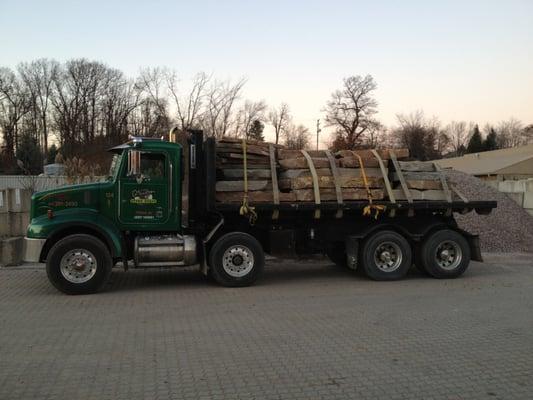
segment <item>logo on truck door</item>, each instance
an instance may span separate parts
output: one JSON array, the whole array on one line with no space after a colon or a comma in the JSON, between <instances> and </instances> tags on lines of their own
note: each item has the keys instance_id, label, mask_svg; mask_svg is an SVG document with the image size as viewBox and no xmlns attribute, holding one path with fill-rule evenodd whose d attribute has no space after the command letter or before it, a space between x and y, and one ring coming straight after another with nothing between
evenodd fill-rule
<instances>
[{"instance_id":1,"label":"logo on truck door","mask_svg":"<svg viewBox=\"0 0 533 400\"><path fill-rule=\"evenodd\" d=\"M147 205L153 205L158 203L157 199L154 198L155 191L147 189L136 189L131 192L130 204Z\"/></svg>"}]
</instances>

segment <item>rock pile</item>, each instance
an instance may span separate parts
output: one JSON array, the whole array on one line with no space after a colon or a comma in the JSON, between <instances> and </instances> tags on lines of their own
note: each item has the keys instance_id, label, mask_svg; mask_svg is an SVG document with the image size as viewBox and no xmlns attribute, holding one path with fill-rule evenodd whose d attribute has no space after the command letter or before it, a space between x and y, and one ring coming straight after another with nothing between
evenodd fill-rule
<instances>
[{"instance_id":1,"label":"rock pile","mask_svg":"<svg viewBox=\"0 0 533 400\"><path fill-rule=\"evenodd\" d=\"M471 233L480 235L482 251L489 252L533 252L533 217L508 196L487 185L481 180L473 176L456 171L445 171L451 182L470 200L494 200L498 202L497 208L488 215L478 215L474 212L463 215L456 214L456 219L460 227Z\"/></svg>"}]
</instances>

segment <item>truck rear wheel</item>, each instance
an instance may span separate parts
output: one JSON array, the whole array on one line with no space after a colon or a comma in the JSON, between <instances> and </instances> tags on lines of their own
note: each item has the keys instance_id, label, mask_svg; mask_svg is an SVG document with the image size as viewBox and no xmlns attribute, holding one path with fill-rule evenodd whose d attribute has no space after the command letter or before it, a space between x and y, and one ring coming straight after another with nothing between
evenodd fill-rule
<instances>
[{"instance_id":1,"label":"truck rear wheel","mask_svg":"<svg viewBox=\"0 0 533 400\"><path fill-rule=\"evenodd\" d=\"M405 276L411 265L412 261L412 254L411 247L407 240L399 234L393 231L379 231L370 236L363 244L361 255L361 261L366 275L372 279L384 281L389 280L398 280Z\"/></svg>"},{"instance_id":2,"label":"truck rear wheel","mask_svg":"<svg viewBox=\"0 0 533 400\"><path fill-rule=\"evenodd\" d=\"M444 229L431 234L423 243L420 249L420 262L423 269L432 276L436 278L455 278L463 274L468 267L470 260L470 249L467 240L458 232L448 229Z\"/></svg>"},{"instance_id":3,"label":"truck rear wheel","mask_svg":"<svg viewBox=\"0 0 533 400\"><path fill-rule=\"evenodd\" d=\"M253 284L260 276L264 269L264 252L259 242L252 236L248 234L240 232L234 232L226 234L218 239L214 244L209 254L210 266L210 271L212 276L216 282L224 286L233 287L247 286Z\"/></svg>"},{"instance_id":4,"label":"truck rear wheel","mask_svg":"<svg viewBox=\"0 0 533 400\"><path fill-rule=\"evenodd\" d=\"M57 242L51 249L48 254L46 265L46 269L49 281L60 291L67 294L87 294L96 292L102 288L108 280L112 267L112 259L106 246L98 239L90 235L82 234L78 234L65 237Z\"/></svg>"}]
</instances>

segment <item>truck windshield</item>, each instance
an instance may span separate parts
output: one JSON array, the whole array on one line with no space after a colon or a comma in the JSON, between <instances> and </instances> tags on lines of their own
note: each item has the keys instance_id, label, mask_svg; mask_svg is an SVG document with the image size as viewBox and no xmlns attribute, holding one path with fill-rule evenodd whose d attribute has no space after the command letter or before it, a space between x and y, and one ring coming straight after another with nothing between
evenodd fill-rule
<instances>
[{"instance_id":1,"label":"truck windshield","mask_svg":"<svg viewBox=\"0 0 533 400\"><path fill-rule=\"evenodd\" d=\"M114 154L113 159L112 159L109 171L107 178L107 180L114 180L117 175L120 164L121 156L122 158L122 153L118 154Z\"/></svg>"}]
</instances>

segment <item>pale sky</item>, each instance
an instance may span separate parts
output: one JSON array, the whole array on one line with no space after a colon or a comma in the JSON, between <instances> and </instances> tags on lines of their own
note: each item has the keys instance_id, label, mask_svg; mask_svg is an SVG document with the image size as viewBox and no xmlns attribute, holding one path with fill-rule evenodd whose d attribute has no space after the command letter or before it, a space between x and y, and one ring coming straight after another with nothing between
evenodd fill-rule
<instances>
[{"instance_id":1,"label":"pale sky","mask_svg":"<svg viewBox=\"0 0 533 400\"><path fill-rule=\"evenodd\" d=\"M322 109L331 92L340 87L343 76L372 74L379 85L375 95L379 103L378 118L387 125L395 124L395 114L423 109L428 116L436 116L444 123L454 120L476 121L481 125L515 117L527 124L533 123L533 0L481 1L369 1L236 1L105 1L95 0L73 1L16 1L0 0L0 65L14 67L20 62L45 57L63 60L80 57L97 60L122 70L129 76L135 76L141 66L167 66L177 70L185 79L202 70L222 79L246 77L245 97L275 105L283 101L289 103L296 122L305 124L313 133L316 119L323 118Z\"/></svg>"}]
</instances>

